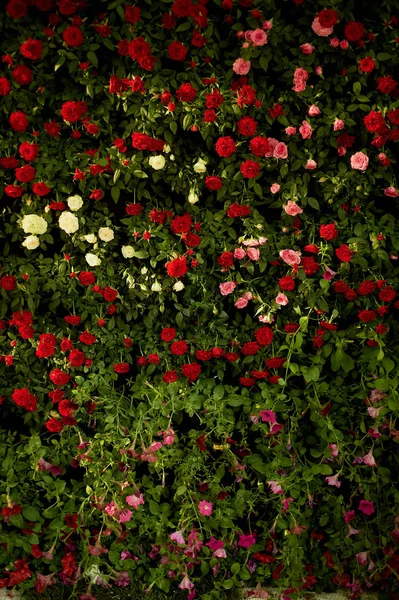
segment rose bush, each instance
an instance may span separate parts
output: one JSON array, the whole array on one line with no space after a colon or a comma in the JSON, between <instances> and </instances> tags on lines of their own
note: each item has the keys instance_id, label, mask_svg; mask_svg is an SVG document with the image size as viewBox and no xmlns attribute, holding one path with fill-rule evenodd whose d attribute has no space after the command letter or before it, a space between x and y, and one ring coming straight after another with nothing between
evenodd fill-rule
<instances>
[{"instance_id":1,"label":"rose bush","mask_svg":"<svg viewBox=\"0 0 399 600\"><path fill-rule=\"evenodd\" d=\"M1 206L0 337L0 587L43 592L58 582L71 588L86 581L88 589L80 600L95 599L96 588L140 582L142 590L187 590L188 600L195 598L202 578L212 577L213 589L201 595L206 600L219 598L221 591L245 585L277 585L287 600L309 591L344 589L354 599L370 588L396 599L399 589L398 377L399 249L397 161L399 133L399 18L397 2L334 1L176 0L172 2L105 0L95 4L82 0L9 0L1 13L0 93L3 135L0 141Z\"/></svg>"}]
</instances>

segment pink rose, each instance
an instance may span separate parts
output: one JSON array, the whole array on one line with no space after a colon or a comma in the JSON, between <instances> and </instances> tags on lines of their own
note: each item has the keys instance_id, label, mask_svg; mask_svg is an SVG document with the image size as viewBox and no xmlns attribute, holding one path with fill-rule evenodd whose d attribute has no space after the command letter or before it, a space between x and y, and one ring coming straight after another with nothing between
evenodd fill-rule
<instances>
[{"instance_id":1,"label":"pink rose","mask_svg":"<svg viewBox=\"0 0 399 600\"><path fill-rule=\"evenodd\" d=\"M265 30L271 30L272 28L272 22L269 20L267 20L263 22L262 27Z\"/></svg>"},{"instance_id":2,"label":"pink rose","mask_svg":"<svg viewBox=\"0 0 399 600\"><path fill-rule=\"evenodd\" d=\"M296 134L296 127L290 126L285 129L286 134L291 136L292 135Z\"/></svg>"},{"instance_id":3,"label":"pink rose","mask_svg":"<svg viewBox=\"0 0 399 600\"><path fill-rule=\"evenodd\" d=\"M330 45L335 48L337 48L339 45L339 39L337 38L331 38L330 41Z\"/></svg>"},{"instance_id":4,"label":"pink rose","mask_svg":"<svg viewBox=\"0 0 399 600\"><path fill-rule=\"evenodd\" d=\"M334 131L338 131L343 129L345 125L344 121L340 119L336 118L334 122L334 128L333 126Z\"/></svg>"},{"instance_id":5,"label":"pink rose","mask_svg":"<svg viewBox=\"0 0 399 600\"><path fill-rule=\"evenodd\" d=\"M301 50L304 55L311 55L315 49L315 48L312 44L308 43L305 43L300 46L300 48Z\"/></svg>"},{"instance_id":6,"label":"pink rose","mask_svg":"<svg viewBox=\"0 0 399 600\"><path fill-rule=\"evenodd\" d=\"M322 27L322 25L321 25L318 17L315 17L312 24L312 29L316 35L324 37L330 36L333 31L333 27Z\"/></svg>"},{"instance_id":7,"label":"pink rose","mask_svg":"<svg viewBox=\"0 0 399 600\"><path fill-rule=\"evenodd\" d=\"M280 292L277 296L275 300L275 302L279 305L284 306L288 304L289 302L289 301L288 297L284 294Z\"/></svg>"},{"instance_id":8,"label":"pink rose","mask_svg":"<svg viewBox=\"0 0 399 600\"><path fill-rule=\"evenodd\" d=\"M350 163L352 168L358 170L365 171L367 168L369 163L369 159L367 155L362 152L358 152L351 156Z\"/></svg>"},{"instance_id":9,"label":"pink rose","mask_svg":"<svg viewBox=\"0 0 399 600\"><path fill-rule=\"evenodd\" d=\"M294 86L292 88L293 91L299 93L305 91L306 87L306 82L302 80L297 80L299 81L294 82Z\"/></svg>"},{"instance_id":10,"label":"pink rose","mask_svg":"<svg viewBox=\"0 0 399 600\"><path fill-rule=\"evenodd\" d=\"M399 196L399 192L393 187L389 187L385 189L384 190L384 195L388 196L389 197L395 198Z\"/></svg>"},{"instance_id":11,"label":"pink rose","mask_svg":"<svg viewBox=\"0 0 399 600\"><path fill-rule=\"evenodd\" d=\"M244 36L246 41L251 41L251 37L253 32L252 30L248 30L244 32Z\"/></svg>"},{"instance_id":12,"label":"pink rose","mask_svg":"<svg viewBox=\"0 0 399 600\"><path fill-rule=\"evenodd\" d=\"M259 243L259 245L263 245L268 241L267 238L263 237L260 237L258 241Z\"/></svg>"},{"instance_id":13,"label":"pink rose","mask_svg":"<svg viewBox=\"0 0 399 600\"><path fill-rule=\"evenodd\" d=\"M309 159L306 164L304 169L313 170L317 168L317 162L311 159Z\"/></svg>"},{"instance_id":14,"label":"pink rose","mask_svg":"<svg viewBox=\"0 0 399 600\"><path fill-rule=\"evenodd\" d=\"M268 39L267 35L263 29L259 28L251 32L251 40L254 46L262 46L268 43Z\"/></svg>"},{"instance_id":15,"label":"pink rose","mask_svg":"<svg viewBox=\"0 0 399 600\"><path fill-rule=\"evenodd\" d=\"M246 62L243 58L238 58L233 64L233 70L236 74L241 75L246 75L249 71L251 67L251 63L248 59Z\"/></svg>"},{"instance_id":16,"label":"pink rose","mask_svg":"<svg viewBox=\"0 0 399 600\"><path fill-rule=\"evenodd\" d=\"M301 67L300 67L296 69L294 73L294 82L301 81L307 81L309 76L309 75L307 71Z\"/></svg>"},{"instance_id":17,"label":"pink rose","mask_svg":"<svg viewBox=\"0 0 399 600\"><path fill-rule=\"evenodd\" d=\"M322 75L323 71L322 67L319 64L315 69L315 73L320 76Z\"/></svg>"},{"instance_id":18,"label":"pink rose","mask_svg":"<svg viewBox=\"0 0 399 600\"><path fill-rule=\"evenodd\" d=\"M296 264L300 264L301 260L301 252L297 252L293 250L289 249L285 249L279 252L279 254L283 261L292 266Z\"/></svg>"},{"instance_id":19,"label":"pink rose","mask_svg":"<svg viewBox=\"0 0 399 600\"><path fill-rule=\"evenodd\" d=\"M246 41L246 43L245 41L242 45L242 48L246 49L250 47L250 43Z\"/></svg>"},{"instance_id":20,"label":"pink rose","mask_svg":"<svg viewBox=\"0 0 399 600\"><path fill-rule=\"evenodd\" d=\"M378 158L380 161L384 161L387 157L386 154L381 152L380 154L379 152Z\"/></svg>"},{"instance_id":21,"label":"pink rose","mask_svg":"<svg viewBox=\"0 0 399 600\"><path fill-rule=\"evenodd\" d=\"M247 254L250 259L255 261L259 260L260 256L260 252L259 249L250 247L247 251Z\"/></svg>"},{"instance_id":22,"label":"pink rose","mask_svg":"<svg viewBox=\"0 0 399 600\"><path fill-rule=\"evenodd\" d=\"M342 156L346 154L347 153L347 149L345 147L341 146L337 149L338 156Z\"/></svg>"},{"instance_id":23,"label":"pink rose","mask_svg":"<svg viewBox=\"0 0 399 600\"><path fill-rule=\"evenodd\" d=\"M279 192L280 189L280 185L276 183L273 183L270 188L270 192L274 194Z\"/></svg>"},{"instance_id":24,"label":"pink rose","mask_svg":"<svg viewBox=\"0 0 399 600\"><path fill-rule=\"evenodd\" d=\"M279 143L277 139L273 138L268 138L268 149L265 153L265 157L269 158L273 156L274 150L278 143Z\"/></svg>"},{"instance_id":25,"label":"pink rose","mask_svg":"<svg viewBox=\"0 0 399 600\"><path fill-rule=\"evenodd\" d=\"M340 45L341 49L345 50L349 47L349 43L348 40L342 40L341 42L340 40Z\"/></svg>"},{"instance_id":26,"label":"pink rose","mask_svg":"<svg viewBox=\"0 0 399 600\"><path fill-rule=\"evenodd\" d=\"M303 139L310 139L312 135L312 128L309 123L305 120L304 120L299 128L299 131L302 136Z\"/></svg>"},{"instance_id":27,"label":"pink rose","mask_svg":"<svg viewBox=\"0 0 399 600\"><path fill-rule=\"evenodd\" d=\"M315 116L317 116L321 114L321 110L319 109L317 105L313 104L314 105L311 105L308 111L308 115L312 117Z\"/></svg>"},{"instance_id":28,"label":"pink rose","mask_svg":"<svg viewBox=\"0 0 399 600\"><path fill-rule=\"evenodd\" d=\"M243 259L246 255L246 251L241 248L236 248L234 251L234 258L236 258L240 260Z\"/></svg>"},{"instance_id":29,"label":"pink rose","mask_svg":"<svg viewBox=\"0 0 399 600\"><path fill-rule=\"evenodd\" d=\"M286 213L290 216L295 216L299 214L303 213L303 210L294 202L290 200L287 204L283 207Z\"/></svg>"},{"instance_id":30,"label":"pink rose","mask_svg":"<svg viewBox=\"0 0 399 600\"><path fill-rule=\"evenodd\" d=\"M244 297L240 297L235 303L236 308L240 309L245 308L248 304L248 299Z\"/></svg>"},{"instance_id":31,"label":"pink rose","mask_svg":"<svg viewBox=\"0 0 399 600\"><path fill-rule=\"evenodd\" d=\"M232 282L224 282L219 285L219 287L221 294L225 296L230 294L233 293L234 290L236 286L236 283Z\"/></svg>"},{"instance_id":32,"label":"pink rose","mask_svg":"<svg viewBox=\"0 0 399 600\"><path fill-rule=\"evenodd\" d=\"M279 159L286 159L288 156L288 148L285 143L281 142L279 142L275 147L273 153L273 157Z\"/></svg>"}]
</instances>

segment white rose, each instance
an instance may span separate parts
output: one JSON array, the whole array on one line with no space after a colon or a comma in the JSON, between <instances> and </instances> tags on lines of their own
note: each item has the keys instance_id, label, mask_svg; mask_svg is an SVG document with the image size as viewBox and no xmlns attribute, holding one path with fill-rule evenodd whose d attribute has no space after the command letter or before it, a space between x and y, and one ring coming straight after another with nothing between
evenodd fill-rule
<instances>
[{"instance_id":1,"label":"white rose","mask_svg":"<svg viewBox=\"0 0 399 600\"><path fill-rule=\"evenodd\" d=\"M195 192L194 190L190 190L188 197L188 201L190 204L194 204L198 202L199 201L199 197Z\"/></svg>"},{"instance_id":2,"label":"white rose","mask_svg":"<svg viewBox=\"0 0 399 600\"><path fill-rule=\"evenodd\" d=\"M163 149L163 152L167 153L171 152L171 148L170 145L166 144Z\"/></svg>"},{"instance_id":3,"label":"white rose","mask_svg":"<svg viewBox=\"0 0 399 600\"><path fill-rule=\"evenodd\" d=\"M91 253L89 253L85 255L85 258L90 267L98 266L101 264L102 260L95 255Z\"/></svg>"},{"instance_id":4,"label":"white rose","mask_svg":"<svg viewBox=\"0 0 399 600\"><path fill-rule=\"evenodd\" d=\"M149 165L155 170L160 170L164 168L166 162L164 156L160 155L156 156L153 156L149 158Z\"/></svg>"},{"instance_id":5,"label":"white rose","mask_svg":"<svg viewBox=\"0 0 399 600\"><path fill-rule=\"evenodd\" d=\"M81 196L77 195L73 196L71 196L67 199L67 203L70 210L75 211L79 210L83 205L83 201Z\"/></svg>"},{"instance_id":6,"label":"white rose","mask_svg":"<svg viewBox=\"0 0 399 600\"><path fill-rule=\"evenodd\" d=\"M26 247L29 250L33 250L37 248L40 244L40 241L38 237L34 235L31 235L26 238L22 244L22 246Z\"/></svg>"},{"instance_id":7,"label":"white rose","mask_svg":"<svg viewBox=\"0 0 399 600\"><path fill-rule=\"evenodd\" d=\"M160 283L158 282L152 283L151 290L155 292L159 292L162 291L162 287Z\"/></svg>"},{"instance_id":8,"label":"white rose","mask_svg":"<svg viewBox=\"0 0 399 600\"><path fill-rule=\"evenodd\" d=\"M22 220L21 225L25 233L38 234L42 234L47 231L48 225L45 219L37 215L33 214L29 214L24 216Z\"/></svg>"},{"instance_id":9,"label":"white rose","mask_svg":"<svg viewBox=\"0 0 399 600\"><path fill-rule=\"evenodd\" d=\"M179 291L183 290L185 286L184 285L181 281L178 281L174 284L173 289L175 291Z\"/></svg>"},{"instance_id":10,"label":"white rose","mask_svg":"<svg viewBox=\"0 0 399 600\"><path fill-rule=\"evenodd\" d=\"M132 258L134 255L134 248L131 246L123 246L121 249L122 254L124 258Z\"/></svg>"},{"instance_id":11,"label":"white rose","mask_svg":"<svg viewBox=\"0 0 399 600\"><path fill-rule=\"evenodd\" d=\"M193 168L196 173L205 173L206 171L206 163L202 160L204 159L199 158L197 162L195 163Z\"/></svg>"},{"instance_id":12,"label":"white rose","mask_svg":"<svg viewBox=\"0 0 399 600\"><path fill-rule=\"evenodd\" d=\"M89 243L93 244L96 243L97 239L97 237L93 234L89 234L84 236L83 235L83 239Z\"/></svg>"},{"instance_id":13,"label":"white rose","mask_svg":"<svg viewBox=\"0 0 399 600\"><path fill-rule=\"evenodd\" d=\"M171 161L174 161L175 159L175 155L171 154L169 158L170 158Z\"/></svg>"},{"instance_id":14,"label":"white rose","mask_svg":"<svg viewBox=\"0 0 399 600\"><path fill-rule=\"evenodd\" d=\"M69 211L65 211L60 215L59 220L59 224L60 228L68 234L71 234L75 232L79 229L79 222L78 218Z\"/></svg>"},{"instance_id":15,"label":"white rose","mask_svg":"<svg viewBox=\"0 0 399 600\"><path fill-rule=\"evenodd\" d=\"M114 233L112 229L108 227L103 227L99 229L98 234L99 238L104 242L108 242L114 239Z\"/></svg>"},{"instance_id":16,"label":"white rose","mask_svg":"<svg viewBox=\"0 0 399 600\"><path fill-rule=\"evenodd\" d=\"M148 270L147 267L143 266L141 269L141 274L143 274L143 275L147 274Z\"/></svg>"}]
</instances>

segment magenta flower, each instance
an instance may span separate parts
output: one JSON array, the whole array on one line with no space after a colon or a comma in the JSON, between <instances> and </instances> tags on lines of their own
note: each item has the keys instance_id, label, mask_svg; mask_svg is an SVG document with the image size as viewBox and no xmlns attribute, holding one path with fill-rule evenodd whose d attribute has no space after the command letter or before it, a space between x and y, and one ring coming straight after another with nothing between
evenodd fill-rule
<instances>
[{"instance_id":1,"label":"magenta flower","mask_svg":"<svg viewBox=\"0 0 399 600\"><path fill-rule=\"evenodd\" d=\"M375 512L375 510L373 502L364 500L361 500L358 509L366 515L370 515Z\"/></svg>"},{"instance_id":2,"label":"magenta flower","mask_svg":"<svg viewBox=\"0 0 399 600\"><path fill-rule=\"evenodd\" d=\"M144 504L144 500L143 495L142 493L138 494L139 495L134 494L126 497L126 501L128 505L134 507L137 511L140 504Z\"/></svg>"},{"instance_id":3,"label":"magenta flower","mask_svg":"<svg viewBox=\"0 0 399 600\"><path fill-rule=\"evenodd\" d=\"M276 414L272 411L268 409L266 410L260 410L259 414L260 414L262 421L265 422L276 423Z\"/></svg>"},{"instance_id":4,"label":"magenta flower","mask_svg":"<svg viewBox=\"0 0 399 600\"><path fill-rule=\"evenodd\" d=\"M327 476L325 479L328 484L328 485L337 487L338 489L341 485L341 483L338 479L339 477L339 473L333 476Z\"/></svg>"},{"instance_id":5,"label":"magenta flower","mask_svg":"<svg viewBox=\"0 0 399 600\"><path fill-rule=\"evenodd\" d=\"M179 544L184 544L186 543L184 538L183 535L184 530L180 530L173 533L170 536L171 541L174 541Z\"/></svg>"},{"instance_id":6,"label":"magenta flower","mask_svg":"<svg viewBox=\"0 0 399 600\"><path fill-rule=\"evenodd\" d=\"M199 502L198 506L200 514L204 516L209 516L212 514L213 508L212 503L211 503L206 500L203 500Z\"/></svg>"},{"instance_id":7,"label":"magenta flower","mask_svg":"<svg viewBox=\"0 0 399 600\"><path fill-rule=\"evenodd\" d=\"M119 521L120 523L129 522L133 513L129 510L127 509L123 509L120 513L119 517Z\"/></svg>"},{"instance_id":8,"label":"magenta flower","mask_svg":"<svg viewBox=\"0 0 399 600\"><path fill-rule=\"evenodd\" d=\"M221 540L217 540L212 536L209 542L205 544L206 546L210 548L210 550L214 552L215 551L223 548L224 546L224 542Z\"/></svg>"},{"instance_id":9,"label":"magenta flower","mask_svg":"<svg viewBox=\"0 0 399 600\"><path fill-rule=\"evenodd\" d=\"M272 492L275 494L282 494L284 493L283 489L280 484L276 481L269 481L267 482L270 487Z\"/></svg>"},{"instance_id":10,"label":"magenta flower","mask_svg":"<svg viewBox=\"0 0 399 600\"><path fill-rule=\"evenodd\" d=\"M178 587L181 589L191 589L195 586L194 585L190 580L187 574L186 574L181 582Z\"/></svg>"},{"instance_id":11,"label":"magenta flower","mask_svg":"<svg viewBox=\"0 0 399 600\"><path fill-rule=\"evenodd\" d=\"M250 534L246 535L241 535L238 542L238 546L240 546L244 548L248 548L256 543L256 539L253 534Z\"/></svg>"}]
</instances>

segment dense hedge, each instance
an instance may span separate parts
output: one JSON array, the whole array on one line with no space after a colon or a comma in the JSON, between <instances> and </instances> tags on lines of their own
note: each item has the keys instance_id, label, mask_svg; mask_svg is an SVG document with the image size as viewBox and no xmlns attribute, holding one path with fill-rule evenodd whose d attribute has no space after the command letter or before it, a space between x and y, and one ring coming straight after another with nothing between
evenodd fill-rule
<instances>
[{"instance_id":1,"label":"dense hedge","mask_svg":"<svg viewBox=\"0 0 399 600\"><path fill-rule=\"evenodd\" d=\"M0 306L0 587L42 591L61 582L72 592L88 585L80 600L92 600L101 586L138 584L141 590L187 590L188 597L219 598L222 591L243 586L279 586L286 600L306 591L345 589L355 599L366 590L381 590L394 599L399 590L398 380L399 250L397 162L399 131L399 9L397 1L309 0L143 0L128 6L124 0L11 0L1 10L0 115L1 237ZM214 588L204 591L198 583L210 576Z\"/></svg>"}]
</instances>

